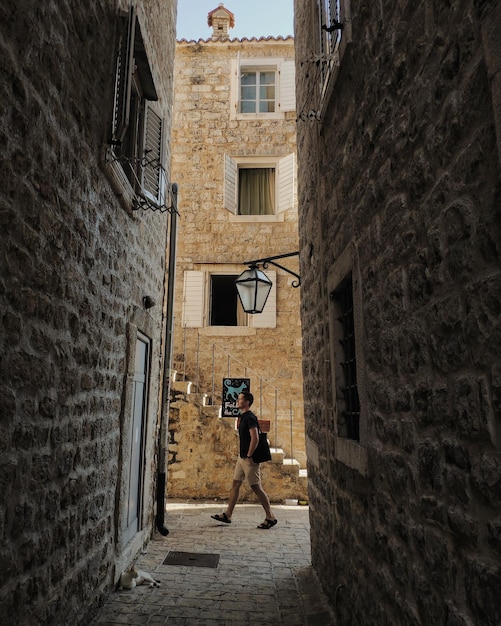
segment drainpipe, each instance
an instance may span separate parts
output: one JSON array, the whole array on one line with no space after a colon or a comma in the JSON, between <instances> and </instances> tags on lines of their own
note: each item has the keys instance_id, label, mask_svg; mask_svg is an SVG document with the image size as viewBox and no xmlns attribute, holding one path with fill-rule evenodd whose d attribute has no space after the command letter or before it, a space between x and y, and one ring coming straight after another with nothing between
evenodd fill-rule
<instances>
[{"instance_id":1,"label":"drainpipe","mask_svg":"<svg viewBox=\"0 0 501 626\"><path fill-rule=\"evenodd\" d=\"M158 530L164 537L170 532L165 526L165 495L166 485L168 424L170 404L170 391L173 343L174 315L173 317L177 233L177 200L178 188L177 184L172 183L172 208L170 214L169 253L167 287L166 308L166 324L162 395L160 415L159 450L157 484L157 503L156 526Z\"/></svg>"}]
</instances>

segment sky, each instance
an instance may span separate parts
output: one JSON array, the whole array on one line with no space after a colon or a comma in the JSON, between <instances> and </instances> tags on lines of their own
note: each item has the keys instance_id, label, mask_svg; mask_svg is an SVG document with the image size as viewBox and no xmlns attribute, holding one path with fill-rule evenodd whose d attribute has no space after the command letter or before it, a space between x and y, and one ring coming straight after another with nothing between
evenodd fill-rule
<instances>
[{"instance_id":1,"label":"sky","mask_svg":"<svg viewBox=\"0 0 501 626\"><path fill-rule=\"evenodd\" d=\"M273 36L282 36L293 35L293 0L178 0L177 39L197 40L210 38L213 30L207 24L207 15L222 2L226 8L235 15L235 27L229 30L230 38Z\"/></svg>"}]
</instances>

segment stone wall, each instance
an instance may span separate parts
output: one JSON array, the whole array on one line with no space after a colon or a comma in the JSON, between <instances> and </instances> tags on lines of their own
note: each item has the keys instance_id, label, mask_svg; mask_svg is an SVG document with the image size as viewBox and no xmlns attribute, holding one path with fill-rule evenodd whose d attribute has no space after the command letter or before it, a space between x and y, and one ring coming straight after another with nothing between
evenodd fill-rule
<instances>
[{"instance_id":1,"label":"stone wall","mask_svg":"<svg viewBox=\"0 0 501 626\"><path fill-rule=\"evenodd\" d=\"M302 403L301 332L299 310L299 290L292 287L293 276L276 269L277 301L277 328L211 326L206 318L200 326L183 328L183 307L185 303L183 288L185 272L192 270L232 271L238 276L245 268L244 261L298 250L297 204L284 212L282 221L237 221L224 206L224 171L225 155L248 157L283 157L296 151L296 123L294 110L276 119L237 119L232 112L231 82L237 79L232 62L248 58L295 59L293 38L264 38L260 40L239 40L179 41L176 47L174 119L172 141L172 177L180 186L179 202L180 210L176 272L174 351L174 367L192 381L197 391L211 395L213 375L220 402L223 376L251 377L251 390L256 396L255 406L260 418L275 421L275 389L279 394L278 404L279 440L274 442L290 454L290 414L292 401L293 419L294 456L305 466L304 424ZM298 271L298 257L284 260L284 265ZM170 463L176 462L171 454Z\"/></svg>"},{"instance_id":2,"label":"stone wall","mask_svg":"<svg viewBox=\"0 0 501 626\"><path fill-rule=\"evenodd\" d=\"M239 446L235 418L218 418L218 407L202 406L200 395L175 392L169 409L169 452L168 497L176 499L201 499L226 501L230 490ZM299 465L283 464L283 454L273 452L272 461L261 464L261 475L264 488L272 503L283 504L286 499L294 499L300 501L307 501L307 478L299 475ZM239 501L256 502L256 495L245 483L240 492ZM269 432L268 437L270 442L273 436Z\"/></svg>"},{"instance_id":3,"label":"stone wall","mask_svg":"<svg viewBox=\"0 0 501 626\"><path fill-rule=\"evenodd\" d=\"M345 44L337 77L320 121L313 115L298 124L300 231L305 412L311 516L313 564L342 624L445 624L459 626L500 623L501 491L500 246L500 109L499 86L501 8L494 2L402 2L341 2ZM347 441L337 433L335 356L339 347L332 345L331 292L350 270L353 276L357 354L357 371L361 408L360 441ZM298 113L321 110L316 72L315 7L314 2L295 1L295 30Z\"/></svg>"},{"instance_id":4,"label":"stone wall","mask_svg":"<svg viewBox=\"0 0 501 626\"><path fill-rule=\"evenodd\" d=\"M165 265L166 215L124 210L104 173L102 155L110 134L116 58L119 8L127 9L126 2L98 0L82 3L47 3L5 0L0 9L1 138L0 241L1 356L0 363L0 486L3 502L0 513L0 565L3 580L0 595L0 611L2 624L87 624L89 615L152 531L156 436L161 362L162 303ZM144 496L141 533L125 547L122 535L124 514L123 489L128 461L127 438L130 416L135 343L138 330L151 339L150 383L146 422ZM167 126L171 100L176 1L143 2L135 3ZM146 312L141 299L148 293L158 304Z\"/></svg>"}]
</instances>

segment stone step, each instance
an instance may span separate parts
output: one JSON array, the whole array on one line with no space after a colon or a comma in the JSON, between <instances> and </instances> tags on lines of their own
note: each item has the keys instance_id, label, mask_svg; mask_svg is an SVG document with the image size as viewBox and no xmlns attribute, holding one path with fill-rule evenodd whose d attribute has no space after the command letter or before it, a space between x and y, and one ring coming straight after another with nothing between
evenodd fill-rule
<instances>
[{"instance_id":1,"label":"stone step","mask_svg":"<svg viewBox=\"0 0 501 626\"><path fill-rule=\"evenodd\" d=\"M180 374L178 370L174 369L171 369L170 372L170 377L171 383L175 381L177 382L181 380L182 378L182 374Z\"/></svg>"},{"instance_id":2,"label":"stone step","mask_svg":"<svg viewBox=\"0 0 501 626\"><path fill-rule=\"evenodd\" d=\"M195 389L193 383L190 381L181 381L171 380L171 388L175 391L183 393L188 394L194 393Z\"/></svg>"},{"instance_id":3,"label":"stone step","mask_svg":"<svg viewBox=\"0 0 501 626\"><path fill-rule=\"evenodd\" d=\"M295 459L291 458L284 458L283 463L283 471L286 473L292 474L298 476L299 476L300 467L300 463Z\"/></svg>"},{"instance_id":4,"label":"stone step","mask_svg":"<svg viewBox=\"0 0 501 626\"><path fill-rule=\"evenodd\" d=\"M283 449L270 446L270 450L272 457L271 461L274 463L278 463L282 464L285 457L285 453Z\"/></svg>"}]
</instances>

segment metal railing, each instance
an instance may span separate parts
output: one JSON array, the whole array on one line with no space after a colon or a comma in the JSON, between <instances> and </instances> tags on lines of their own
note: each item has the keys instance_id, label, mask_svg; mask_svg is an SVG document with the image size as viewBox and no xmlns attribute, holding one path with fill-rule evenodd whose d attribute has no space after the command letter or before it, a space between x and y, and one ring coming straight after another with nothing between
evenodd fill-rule
<instances>
[{"instance_id":1,"label":"metal railing","mask_svg":"<svg viewBox=\"0 0 501 626\"><path fill-rule=\"evenodd\" d=\"M182 373L183 380L189 380L194 384L196 392L205 396L205 405L214 406L222 406L223 400L222 380L226 378L248 378L252 380L251 390L254 396L254 404L252 408L260 420L270 420L270 443L273 448L282 448L288 457L293 458L294 452L294 436L293 432L294 408L292 399L284 399L287 393L262 376L259 372L242 362L210 338L203 336L197 331L195 339L188 347L187 329L185 327L183 334L182 356L179 352L173 366L178 373Z\"/></svg>"}]
</instances>

